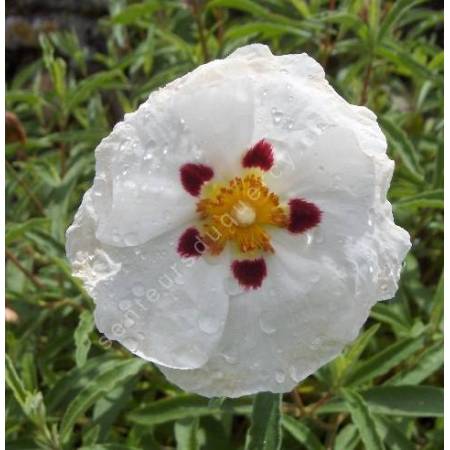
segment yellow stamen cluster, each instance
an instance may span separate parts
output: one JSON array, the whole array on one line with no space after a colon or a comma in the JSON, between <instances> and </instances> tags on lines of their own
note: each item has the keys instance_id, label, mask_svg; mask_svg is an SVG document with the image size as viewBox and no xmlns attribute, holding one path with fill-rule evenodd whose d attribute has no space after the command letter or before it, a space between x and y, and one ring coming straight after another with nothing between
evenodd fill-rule
<instances>
[{"instance_id":1,"label":"yellow stamen cluster","mask_svg":"<svg viewBox=\"0 0 450 450\"><path fill-rule=\"evenodd\" d=\"M206 185L202 193L202 198L197 205L197 210L203 222L202 238L212 254L219 254L223 249L228 241L234 242L239 250L243 253L259 251L273 251L267 229L272 226L281 227L286 227L288 219L277 195L269 191L268 187L263 183L260 171L253 170L248 172L242 177L237 177L226 183L213 183Z\"/></svg>"}]
</instances>

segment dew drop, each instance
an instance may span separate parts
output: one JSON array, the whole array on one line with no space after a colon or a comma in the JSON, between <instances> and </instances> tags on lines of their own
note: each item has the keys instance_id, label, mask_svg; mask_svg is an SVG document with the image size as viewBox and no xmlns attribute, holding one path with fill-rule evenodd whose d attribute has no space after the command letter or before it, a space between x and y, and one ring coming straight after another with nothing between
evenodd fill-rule
<instances>
[{"instance_id":1,"label":"dew drop","mask_svg":"<svg viewBox=\"0 0 450 450\"><path fill-rule=\"evenodd\" d=\"M300 377L297 370L295 366L291 366L289 369L289 375L292 380L296 382L300 379Z\"/></svg>"},{"instance_id":2,"label":"dew drop","mask_svg":"<svg viewBox=\"0 0 450 450\"><path fill-rule=\"evenodd\" d=\"M144 340L145 338L145 334L142 332L138 332L136 335L139 340Z\"/></svg>"},{"instance_id":3,"label":"dew drop","mask_svg":"<svg viewBox=\"0 0 450 450\"><path fill-rule=\"evenodd\" d=\"M260 317L259 320L259 324L262 332L269 335L274 333L276 332L276 328L273 324L271 318L271 316L267 313L263 312Z\"/></svg>"},{"instance_id":4,"label":"dew drop","mask_svg":"<svg viewBox=\"0 0 450 450\"><path fill-rule=\"evenodd\" d=\"M277 371L275 374L275 378L276 382L280 384L284 382L285 380L285 374L281 371Z\"/></svg>"},{"instance_id":5,"label":"dew drop","mask_svg":"<svg viewBox=\"0 0 450 450\"><path fill-rule=\"evenodd\" d=\"M292 129L294 125L294 121L291 119L287 119L285 125L288 130L292 130Z\"/></svg>"},{"instance_id":6,"label":"dew drop","mask_svg":"<svg viewBox=\"0 0 450 450\"><path fill-rule=\"evenodd\" d=\"M135 296L140 297L144 295L145 293L145 289L143 285L139 283L134 286L133 285L132 292Z\"/></svg>"},{"instance_id":7,"label":"dew drop","mask_svg":"<svg viewBox=\"0 0 450 450\"><path fill-rule=\"evenodd\" d=\"M123 345L127 348L132 352L134 352L137 350L138 346L138 342L133 338L127 338L123 341Z\"/></svg>"},{"instance_id":8,"label":"dew drop","mask_svg":"<svg viewBox=\"0 0 450 450\"><path fill-rule=\"evenodd\" d=\"M235 296L239 295L244 292L244 290L233 277L229 277L225 279L224 287L229 296Z\"/></svg>"},{"instance_id":9,"label":"dew drop","mask_svg":"<svg viewBox=\"0 0 450 450\"><path fill-rule=\"evenodd\" d=\"M118 305L120 310L122 311L126 311L130 308L131 304L129 301L125 300L121 301L120 301Z\"/></svg>"},{"instance_id":10,"label":"dew drop","mask_svg":"<svg viewBox=\"0 0 450 450\"><path fill-rule=\"evenodd\" d=\"M207 334L214 334L218 331L220 327L220 323L216 318L212 317L201 317L198 321L198 325L201 331L202 331Z\"/></svg>"},{"instance_id":11,"label":"dew drop","mask_svg":"<svg viewBox=\"0 0 450 450\"><path fill-rule=\"evenodd\" d=\"M234 355L227 354L223 354L223 357L227 363L233 365L237 363L237 357Z\"/></svg>"},{"instance_id":12,"label":"dew drop","mask_svg":"<svg viewBox=\"0 0 450 450\"><path fill-rule=\"evenodd\" d=\"M278 110L274 107L271 111L272 113L272 118L275 125L276 125L280 124L283 114L282 112Z\"/></svg>"},{"instance_id":13,"label":"dew drop","mask_svg":"<svg viewBox=\"0 0 450 450\"><path fill-rule=\"evenodd\" d=\"M311 342L310 347L313 351L314 350L318 349L322 342L322 339L319 337L317 337Z\"/></svg>"},{"instance_id":14,"label":"dew drop","mask_svg":"<svg viewBox=\"0 0 450 450\"><path fill-rule=\"evenodd\" d=\"M136 245L138 241L138 237L137 237L136 233L127 233L124 238L124 241L125 245L130 245L128 246Z\"/></svg>"}]
</instances>

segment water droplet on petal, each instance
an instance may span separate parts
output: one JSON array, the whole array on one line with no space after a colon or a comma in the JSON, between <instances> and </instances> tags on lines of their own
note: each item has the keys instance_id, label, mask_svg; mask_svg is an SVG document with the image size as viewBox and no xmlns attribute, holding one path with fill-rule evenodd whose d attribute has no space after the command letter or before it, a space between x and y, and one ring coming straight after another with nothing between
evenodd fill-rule
<instances>
[{"instance_id":1,"label":"water droplet on petal","mask_svg":"<svg viewBox=\"0 0 450 450\"><path fill-rule=\"evenodd\" d=\"M237 363L237 357L234 355L226 354L222 354L223 357L227 363L233 365Z\"/></svg>"},{"instance_id":2,"label":"water droplet on petal","mask_svg":"<svg viewBox=\"0 0 450 450\"><path fill-rule=\"evenodd\" d=\"M298 382L300 378L300 377L297 370L295 366L291 366L289 369L289 375L292 380L296 382Z\"/></svg>"},{"instance_id":3,"label":"water droplet on petal","mask_svg":"<svg viewBox=\"0 0 450 450\"><path fill-rule=\"evenodd\" d=\"M135 296L140 297L144 295L145 293L145 289L143 285L139 283L132 287L132 292Z\"/></svg>"},{"instance_id":4,"label":"water droplet on petal","mask_svg":"<svg viewBox=\"0 0 450 450\"><path fill-rule=\"evenodd\" d=\"M201 331L202 331L207 334L215 334L220 328L221 323L215 318L213 317L200 317L198 321L198 325Z\"/></svg>"},{"instance_id":5,"label":"water droplet on petal","mask_svg":"<svg viewBox=\"0 0 450 450\"><path fill-rule=\"evenodd\" d=\"M125 300L119 302L118 306L121 311L126 311L130 308L131 304L129 301Z\"/></svg>"},{"instance_id":6,"label":"water droplet on petal","mask_svg":"<svg viewBox=\"0 0 450 450\"><path fill-rule=\"evenodd\" d=\"M273 319L270 313L266 312L263 312L260 317L259 320L259 324L262 332L269 335L274 333L276 332L276 328L273 322Z\"/></svg>"},{"instance_id":7,"label":"water droplet on petal","mask_svg":"<svg viewBox=\"0 0 450 450\"><path fill-rule=\"evenodd\" d=\"M123 341L123 345L127 348L132 352L134 352L137 350L138 346L138 342L133 338L127 338Z\"/></svg>"},{"instance_id":8,"label":"water droplet on petal","mask_svg":"<svg viewBox=\"0 0 450 450\"><path fill-rule=\"evenodd\" d=\"M275 374L275 376L276 382L280 384L284 382L285 380L285 376L284 372L280 371L277 371Z\"/></svg>"},{"instance_id":9,"label":"water droplet on petal","mask_svg":"<svg viewBox=\"0 0 450 450\"><path fill-rule=\"evenodd\" d=\"M276 125L280 124L281 120L283 116L283 114L282 112L278 110L274 107L271 111L272 112L272 116L274 124Z\"/></svg>"},{"instance_id":10,"label":"water droplet on petal","mask_svg":"<svg viewBox=\"0 0 450 450\"><path fill-rule=\"evenodd\" d=\"M224 286L227 293L231 296L235 296L239 295L244 292L244 288L240 286L238 282L232 277L229 277L225 279Z\"/></svg>"}]
</instances>

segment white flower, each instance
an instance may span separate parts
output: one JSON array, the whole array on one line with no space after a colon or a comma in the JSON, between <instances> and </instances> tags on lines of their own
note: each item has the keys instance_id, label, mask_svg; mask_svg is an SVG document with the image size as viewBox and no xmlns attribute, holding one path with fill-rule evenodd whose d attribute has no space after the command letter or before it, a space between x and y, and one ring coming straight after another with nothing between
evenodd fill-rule
<instances>
[{"instance_id":1,"label":"white flower","mask_svg":"<svg viewBox=\"0 0 450 450\"><path fill-rule=\"evenodd\" d=\"M391 298L396 292L402 261L410 246L408 234L393 223L391 204L385 199L395 164L386 156L386 142L373 113L366 108L348 104L327 83L321 66L306 54L273 56L267 46L251 45L238 50L226 59L210 62L156 92L135 112L128 115L96 149L96 175L93 186L86 194L67 236L67 252L75 274L83 279L96 304L95 316L98 329L111 339L118 340L132 352L156 364L169 379L183 388L207 396L235 397L260 391L285 392L338 354L356 336L375 302Z\"/></svg>"}]
</instances>

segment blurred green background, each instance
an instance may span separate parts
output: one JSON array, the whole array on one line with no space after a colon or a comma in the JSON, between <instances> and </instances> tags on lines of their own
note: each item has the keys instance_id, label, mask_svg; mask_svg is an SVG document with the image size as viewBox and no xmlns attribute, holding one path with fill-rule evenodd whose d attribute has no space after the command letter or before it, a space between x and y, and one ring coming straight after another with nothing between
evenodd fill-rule
<instances>
[{"instance_id":1,"label":"blurred green background","mask_svg":"<svg viewBox=\"0 0 450 450\"><path fill-rule=\"evenodd\" d=\"M359 339L338 358L301 383L295 391L282 397L282 449L437 450L443 448L443 350L442 331L443 297L443 5L440 1L302 0L153 0L137 2L122 0L7 0L6 39L7 64L6 169L6 298L7 396L6 435L8 449L177 449L182 450L273 449L279 424L254 415L251 429L252 398L208 400L178 391L152 365L133 357L116 343L109 345L94 328L91 312L94 306L77 279L72 278L64 253L64 233L94 175L94 148L125 112L134 111L150 92L208 60L222 57L249 41L267 43L275 54L307 52L324 66L331 85L351 103L365 104L375 111L389 141L389 154L397 163L390 194L397 223L409 231L413 243L395 300L376 304Z\"/></svg>"}]
</instances>

